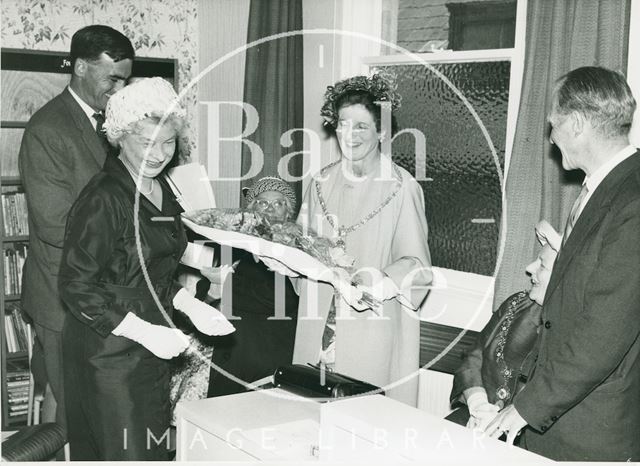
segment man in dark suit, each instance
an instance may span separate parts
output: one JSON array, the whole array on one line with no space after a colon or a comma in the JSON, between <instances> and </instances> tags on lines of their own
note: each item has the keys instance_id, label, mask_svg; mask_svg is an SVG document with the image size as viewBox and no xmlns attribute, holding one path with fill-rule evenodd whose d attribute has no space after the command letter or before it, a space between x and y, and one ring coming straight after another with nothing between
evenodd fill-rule
<instances>
[{"instance_id":1,"label":"man in dark suit","mask_svg":"<svg viewBox=\"0 0 640 466\"><path fill-rule=\"evenodd\" d=\"M636 104L624 77L618 73L598 67L584 67L572 71L560 79L554 93L553 107L548 119L551 125L551 141L559 147L565 170L582 169L586 175L582 191L575 203L568 220L560 253L555 263L543 306L538 358L527 385L514 399L514 404L500 413L486 431L495 437L506 431L511 442L523 427L521 446L556 460L585 461L640 461L640 152L629 144L628 136Z\"/></svg>"},{"instance_id":2,"label":"man in dark suit","mask_svg":"<svg viewBox=\"0 0 640 466\"><path fill-rule=\"evenodd\" d=\"M111 147L101 133L104 120L103 112L110 96L124 86L131 73L134 51L131 42L121 33L104 25L92 25L79 30L72 37L70 54L72 70L70 84L64 91L46 104L32 116L24 132L19 155L19 166L28 205L30 234L28 255L23 274L22 299L23 309L34 321L37 338L44 354L47 379L57 403L56 420L65 426L61 334L65 315L57 292L57 276L61 258L67 214L80 192L91 178L100 171Z\"/></svg>"}]
</instances>

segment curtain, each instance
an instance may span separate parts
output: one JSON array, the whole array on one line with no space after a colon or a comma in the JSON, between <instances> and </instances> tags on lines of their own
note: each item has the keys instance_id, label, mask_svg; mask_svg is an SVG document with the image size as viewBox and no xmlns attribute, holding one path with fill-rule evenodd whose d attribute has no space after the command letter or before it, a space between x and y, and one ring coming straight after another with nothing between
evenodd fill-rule
<instances>
[{"instance_id":1,"label":"curtain","mask_svg":"<svg viewBox=\"0 0 640 466\"><path fill-rule=\"evenodd\" d=\"M526 265L535 258L538 248L533 227L541 219L546 219L559 231L563 230L570 209L579 192L583 176L582 172L566 172L562 169L560 151L549 143L549 126L545 118L550 108L552 91L556 80L565 73L582 66L596 65L622 71L626 70L630 5L630 0L528 0L525 63L521 100L513 149L506 181L501 230L501 241L504 246L499 258L501 264L496 280L494 307L515 291L525 289L529 281L524 271Z\"/></svg>"},{"instance_id":2,"label":"curtain","mask_svg":"<svg viewBox=\"0 0 640 466\"><path fill-rule=\"evenodd\" d=\"M302 35L268 41L258 46L251 47L246 53L246 60L244 94L244 102L252 105L257 111L260 119L256 131L247 138L257 144L264 152L264 163L257 175L241 182L243 187L248 187L257 179L263 176L278 176L278 164L282 156L303 150L302 132L296 131L292 136L291 146L281 145L281 137L286 131L296 128L303 128L303 48ZM275 34L302 29L302 0L251 0L249 18L247 43ZM246 176L252 168L256 170L257 160L252 154L250 149L244 143L242 155L242 174ZM279 174L285 178L286 173L298 177L302 175L302 159L300 154L289 159L288 171ZM301 199L301 181L296 181L295 185L297 196Z\"/></svg>"}]
</instances>

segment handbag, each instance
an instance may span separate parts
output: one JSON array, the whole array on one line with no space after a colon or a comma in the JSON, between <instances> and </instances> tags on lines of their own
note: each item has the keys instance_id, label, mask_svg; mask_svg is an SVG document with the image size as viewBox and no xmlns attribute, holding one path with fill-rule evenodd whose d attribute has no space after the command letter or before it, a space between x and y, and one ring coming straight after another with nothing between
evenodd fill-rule
<instances>
[{"instance_id":1,"label":"handbag","mask_svg":"<svg viewBox=\"0 0 640 466\"><path fill-rule=\"evenodd\" d=\"M380 394L384 395L384 391L379 387L350 377L339 373L322 370L317 366L296 364L278 367L274 374L274 379L273 383L275 386L300 395L311 398L337 399L343 397L370 394Z\"/></svg>"}]
</instances>

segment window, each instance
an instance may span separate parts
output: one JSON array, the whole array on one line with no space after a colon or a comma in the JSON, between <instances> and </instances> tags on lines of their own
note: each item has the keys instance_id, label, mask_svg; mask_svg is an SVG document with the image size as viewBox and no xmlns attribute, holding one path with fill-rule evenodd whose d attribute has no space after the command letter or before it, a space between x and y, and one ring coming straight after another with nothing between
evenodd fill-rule
<instances>
[{"instance_id":1,"label":"window","mask_svg":"<svg viewBox=\"0 0 640 466\"><path fill-rule=\"evenodd\" d=\"M465 104L446 83L430 70L420 65L398 65L379 67L396 73L399 93L403 96L402 105L397 114L399 128L415 128L426 138L425 176L420 176L420 162L416 157L414 137L410 134L400 134L393 142L393 160L418 178L425 195L426 213L430 231L429 243L434 265L484 275L492 275L495 267L501 208L501 186L496 165L503 171L509 90L510 61L478 62L436 64L433 68L448 77L451 82L465 97L470 105L477 113L489 134L496 151L496 160L479 125Z\"/></svg>"},{"instance_id":2,"label":"window","mask_svg":"<svg viewBox=\"0 0 640 466\"><path fill-rule=\"evenodd\" d=\"M412 56L388 46L383 48L382 55L364 60L373 69L382 69L392 72L397 78L398 89L403 97L402 105L396 114L400 128L412 128L424 136L426 155L423 161L416 159L417 147L413 133L401 134L392 142L393 160L415 176L424 190L433 266L492 276L496 266L502 205L502 185L515 129L522 71L525 1L498 1L390 0L383 4L382 27L383 38L416 54Z\"/></svg>"},{"instance_id":3,"label":"window","mask_svg":"<svg viewBox=\"0 0 640 466\"><path fill-rule=\"evenodd\" d=\"M441 50L468 50L512 48L515 40L516 0L477 0L472 2L461 0L450 2L443 0L390 0L383 4L382 23L383 38L409 51L420 53ZM387 48L386 53L398 53Z\"/></svg>"},{"instance_id":4,"label":"window","mask_svg":"<svg viewBox=\"0 0 640 466\"><path fill-rule=\"evenodd\" d=\"M502 2L488 1L486 2L460 3L450 3L446 4L449 14L449 28L448 41L450 50L470 50L508 48L514 47L515 34L516 2Z\"/></svg>"}]
</instances>

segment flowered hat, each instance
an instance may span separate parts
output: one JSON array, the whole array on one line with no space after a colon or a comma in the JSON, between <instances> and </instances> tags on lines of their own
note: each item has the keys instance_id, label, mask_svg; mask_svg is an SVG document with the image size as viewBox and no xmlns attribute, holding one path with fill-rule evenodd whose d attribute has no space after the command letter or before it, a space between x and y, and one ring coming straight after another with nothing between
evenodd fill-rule
<instances>
[{"instance_id":1,"label":"flowered hat","mask_svg":"<svg viewBox=\"0 0 640 466\"><path fill-rule=\"evenodd\" d=\"M169 82L159 77L140 79L121 89L110 97L107 104L105 114L105 122L103 126L110 141L118 140L129 128L132 124L149 117L163 118L166 113L181 118L186 117L186 112L179 102L177 94Z\"/></svg>"},{"instance_id":2,"label":"flowered hat","mask_svg":"<svg viewBox=\"0 0 640 466\"><path fill-rule=\"evenodd\" d=\"M392 112L396 110L400 107L401 101L401 96L397 91L397 85L395 81L395 76L387 72L378 72L370 77L362 75L346 79L338 82L332 86L328 86L324 96L324 104L320 113L325 121L324 124L335 128L338 121L338 110L336 106L341 97L347 93L360 91L369 93L376 102L390 102Z\"/></svg>"},{"instance_id":3,"label":"flowered hat","mask_svg":"<svg viewBox=\"0 0 640 466\"><path fill-rule=\"evenodd\" d=\"M258 196L262 193L269 191L277 191L284 195L288 200L293 209L296 207L297 201L297 197L294 190L289 183L279 177L274 177L269 176L261 178L257 181L247 190L245 195L247 203L250 204Z\"/></svg>"}]
</instances>

